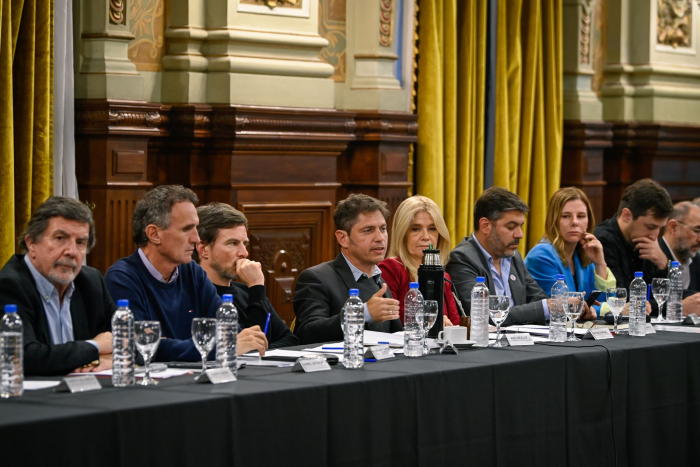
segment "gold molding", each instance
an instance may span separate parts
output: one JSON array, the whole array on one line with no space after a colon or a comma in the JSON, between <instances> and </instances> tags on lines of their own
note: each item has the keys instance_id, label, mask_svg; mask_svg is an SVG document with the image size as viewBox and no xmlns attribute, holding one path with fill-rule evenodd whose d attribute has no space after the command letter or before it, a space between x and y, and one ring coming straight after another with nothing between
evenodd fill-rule
<instances>
[{"instance_id":1,"label":"gold molding","mask_svg":"<svg viewBox=\"0 0 700 467\"><path fill-rule=\"evenodd\" d=\"M393 41L393 27L394 7L393 0L380 0L380 35L379 42L381 46L390 47Z\"/></svg>"},{"instance_id":2,"label":"gold molding","mask_svg":"<svg viewBox=\"0 0 700 467\"><path fill-rule=\"evenodd\" d=\"M692 19L692 5L691 0L657 0L657 43L663 45L668 45L674 47L691 47Z\"/></svg>"},{"instance_id":3,"label":"gold molding","mask_svg":"<svg viewBox=\"0 0 700 467\"><path fill-rule=\"evenodd\" d=\"M579 62L582 64L590 64L590 53L591 31L591 21L592 15L590 9L590 5L587 7L581 4L581 15L580 32L579 43L580 41L579 50Z\"/></svg>"},{"instance_id":4,"label":"gold molding","mask_svg":"<svg viewBox=\"0 0 700 467\"><path fill-rule=\"evenodd\" d=\"M124 25L126 22L125 7L126 9L126 0L110 0L109 5L109 17L110 23L117 25Z\"/></svg>"}]
</instances>

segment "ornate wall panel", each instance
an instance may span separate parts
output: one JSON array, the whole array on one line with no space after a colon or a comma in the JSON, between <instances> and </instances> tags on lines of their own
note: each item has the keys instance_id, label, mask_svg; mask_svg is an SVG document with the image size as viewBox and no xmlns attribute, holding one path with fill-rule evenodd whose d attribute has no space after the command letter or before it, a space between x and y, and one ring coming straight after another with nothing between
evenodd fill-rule
<instances>
[{"instance_id":1,"label":"ornate wall panel","mask_svg":"<svg viewBox=\"0 0 700 467\"><path fill-rule=\"evenodd\" d=\"M346 28L346 0L319 0L319 34L329 41L329 45L321 50L320 57L334 67L334 73L331 78L335 81L344 82L346 75L346 43L347 39Z\"/></svg>"},{"instance_id":2,"label":"ornate wall panel","mask_svg":"<svg viewBox=\"0 0 700 467\"><path fill-rule=\"evenodd\" d=\"M187 105L166 105L129 102L76 100L77 166L81 199L94 203L98 244L87 260L103 272L118 259L133 252L135 246L131 240L130 219L135 204L147 189L162 184L180 184L193 188L203 204L212 201L226 202L244 211L250 220L251 257L262 262L267 279L268 294L277 310L288 323L293 319L290 297L298 274L305 268L333 258L337 252L332 214L336 202L350 192L363 192L387 201L393 210L404 198L411 184L407 180L407 152L417 133L416 116L407 114L372 112L355 113L330 110L193 104Z\"/></svg>"},{"instance_id":3,"label":"ornate wall panel","mask_svg":"<svg viewBox=\"0 0 700 467\"><path fill-rule=\"evenodd\" d=\"M166 3L170 0L130 0L128 5L131 24L131 31L135 38L130 42L128 51L129 57L139 71L162 71L161 59L163 55L164 45L165 17Z\"/></svg>"}]
</instances>

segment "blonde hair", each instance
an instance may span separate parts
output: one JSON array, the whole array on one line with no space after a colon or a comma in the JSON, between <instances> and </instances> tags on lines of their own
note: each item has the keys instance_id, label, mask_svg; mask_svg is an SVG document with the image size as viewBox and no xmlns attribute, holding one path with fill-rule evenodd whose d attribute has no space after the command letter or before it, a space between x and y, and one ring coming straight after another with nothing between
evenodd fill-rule
<instances>
[{"instance_id":1,"label":"blonde hair","mask_svg":"<svg viewBox=\"0 0 700 467\"><path fill-rule=\"evenodd\" d=\"M583 201L587 209L588 221L587 232L591 233L595 226L595 219L593 214L591 205L585 193L577 187L567 187L560 189L554 193L550 200L547 212L544 238L550 241L554 247L563 263L567 268L569 266L564 254L564 243L559 226L559 223L564 206L568 202L574 200L579 200ZM591 262L589 258L583 253L582 246L578 243L573 254L577 254L583 267L588 266Z\"/></svg>"},{"instance_id":2,"label":"blonde hair","mask_svg":"<svg viewBox=\"0 0 700 467\"><path fill-rule=\"evenodd\" d=\"M434 247L440 250L441 263L445 266L449 258L450 246L450 238L448 230L440 210L436 203L427 197L416 195L406 199L400 204L395 213L393 218L391 236L391 243L389 257L399 257L408 271L412 280L417 279L417 268L412 264L410 255L406 245L406 240L410 227L414 224L415 215L420 212L427 212L432 218L439 235L438 240L438 244Z\"/></svg>"}]
</instances>

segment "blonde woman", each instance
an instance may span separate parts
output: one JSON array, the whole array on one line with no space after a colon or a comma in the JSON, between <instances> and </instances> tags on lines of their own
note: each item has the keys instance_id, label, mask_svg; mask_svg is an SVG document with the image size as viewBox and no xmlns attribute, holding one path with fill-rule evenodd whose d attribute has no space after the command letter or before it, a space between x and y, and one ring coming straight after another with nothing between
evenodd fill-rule
<instances>
[{"instance_id":1,"label":"blonde woman","mask_svg":"<svg viewBox=\"0 0 700 467\"><path fill-rule=\"evenodd\" d=\"M547 213L545 231L542 241L530 251L524 261L528 271L544 291L549 295L557 274L564 274L569 291L590 292L595 289L605 292L609 288L615 287L616 283L615 277L607 266L602 245L592 233L595 223L590 203L584 192L575 187L560 188L550 199Z\"/></svg>"},{"instance_id":2,"label":"blonde woman","mask_svg":"<svg viewBox=\"0 0 700 467\"><path fill-rule=\"evenodd\" d=\"M449 234L439 208L432 200L423 196L417 195L404 200L398 207L394 215L391 233L390 257L379 263L379 267L382 271L382 279L386 282L393 297L399 301L401 323L404 319L404 306L403 299L409 288L409 283L417 280L417 271L423 259L423 249L427 249L431 243L435 248L440 250L441 261L444 266L449 258L450 246ZM444 326L459 325L460 317L450 283L446 281L444 289ZM445 278L449 280L449 275L445 272Z\"/></svg>"}]
</instances>

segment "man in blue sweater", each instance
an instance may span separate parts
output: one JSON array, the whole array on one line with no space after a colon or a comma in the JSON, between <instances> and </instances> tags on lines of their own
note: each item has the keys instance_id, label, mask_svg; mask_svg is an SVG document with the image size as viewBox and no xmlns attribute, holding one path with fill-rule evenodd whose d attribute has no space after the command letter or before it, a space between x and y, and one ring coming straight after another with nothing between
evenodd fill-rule
<instances>
[{"instance_id":1,"label":"man in blue sweater","mask_svg":"<svg viewBox=\"0 0 700 467\"><path fill-rule=\"evenodd\" d=\"M160 186L146 193L136 205L132 219L132 236L139 249L130 256L119 260L108 270L105 279L111 295L116 299L128 299L136 320L156 320L160 322L163 336L155 359L159 361L197 361L201 358L191 337L191 322L196 317L214 317L221 303L221 299L203 269L191 259L195 246L199 241L197 230L198 218L195 206L198 202L196 195L190 190L181 186ZM267 348L267 340L258 328L245 329L239 333L237 353L241 354L254 349L264 353Z\"/></svg>"}]
</instances>

